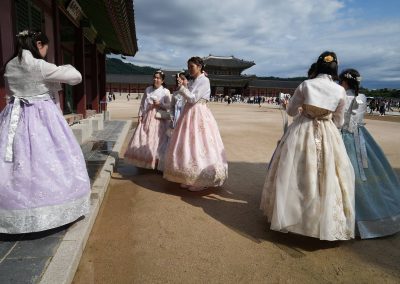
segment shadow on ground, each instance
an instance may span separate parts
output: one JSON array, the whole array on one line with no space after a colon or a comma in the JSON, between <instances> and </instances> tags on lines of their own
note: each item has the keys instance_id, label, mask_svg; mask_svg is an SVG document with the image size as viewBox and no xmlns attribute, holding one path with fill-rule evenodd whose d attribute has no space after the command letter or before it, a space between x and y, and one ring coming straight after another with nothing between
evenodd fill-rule
<instances>
[{"instance_id":1,"label":"shadow on ground","mask_svg":"<svg viewBox=\"0 0 400 284\"><path fill-rule=\"evenodd\" d=\"M351 250L352 254L356 255L364 261L373 265L378 265L392 272L398 273L400 269L400 264L391 260L400 258L400 234L383 238L368 240L362 240L358 239L344 242L329 242L298 235L281 233L270 230L266 218L259 209L259 204L267 167L265 163L229 162L229 179L221 189L213 188L198 192L190 192L181 188L177 184L169 182L162 178L162 173L151 170L140 169L124 164L122 160L117 172L122 176L116 178L129 180L142 187L153 191L180 196L184 202L200 208L207 214L239 234L257 243L270 242L295 259L307 256L305 254L327 249ZM400 172L397 168L396 173Z\"/></svg>"}]
</instances>

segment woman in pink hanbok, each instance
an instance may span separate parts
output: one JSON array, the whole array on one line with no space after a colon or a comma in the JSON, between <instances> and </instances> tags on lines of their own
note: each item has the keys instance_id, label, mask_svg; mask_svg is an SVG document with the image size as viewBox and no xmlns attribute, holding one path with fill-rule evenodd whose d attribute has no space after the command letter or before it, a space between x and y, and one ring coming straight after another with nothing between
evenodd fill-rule
<instances>
[{"instance_id":1,"label":"woman in pink hanbok","mask_svg":"<svg viewBox=\"0 0 400 284\"><path fill-rule=\"evenodd\" d=\"M140 168L157 169L162 170L160 166L160 161L162 161L168 142L168 138L166 134L169 124L169 120L163 118L160 112L165 112L169 110L171 101L170 93L168 89L164 87L165 74L160 69L153 74L153 85L146 88L143 98L142 98L138 116L138 125L131 139L127 150L124 156L125 160Z\"/></svg>"},{"instance_id":2,"label":"woman in pink hanbok","mask_svg":"<svg viewBox=\"0 0 400 284\"><path fill-rule=\"evenodd\" d=\"M182 114L171 137L165 157L165 161L164 178L170 181L180 183L182 188L187 188L191 191L199 191L209 187L215 187L222 186L227 178L228 172L228 167L223 143L218 128L217 124L211 112L207 106L207 103L210 99L210 82L203 72L204 63L200 57L193 57L188 60L188 68L190 75L193 79L186 85L182 79L178 78L179 92L185 99L186 103Z\"/></svg>"}]
</instances>

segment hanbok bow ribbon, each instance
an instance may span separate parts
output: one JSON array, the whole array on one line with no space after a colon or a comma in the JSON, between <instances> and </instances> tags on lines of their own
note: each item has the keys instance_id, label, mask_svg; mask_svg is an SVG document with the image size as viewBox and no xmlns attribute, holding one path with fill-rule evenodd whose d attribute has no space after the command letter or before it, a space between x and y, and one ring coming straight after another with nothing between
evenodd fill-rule
<instances>
[{"instance_id":1,"label":"hanbok bow ribbon","mask_svg":"<svg viewBox=\"0 0 400 284\"><path fill-rule=\"evenodd\" d=\"M36 101L52 99L48 93L46 93L41 95L29 97L23 97L13 96L14 101L12 107L10 120L7 137L7 142L6 146L5 159L6 162L13 162L13 146L16 133L20 117L21 111L21 102L27 104L33 101Z\"/></svg>"}]
</instances>

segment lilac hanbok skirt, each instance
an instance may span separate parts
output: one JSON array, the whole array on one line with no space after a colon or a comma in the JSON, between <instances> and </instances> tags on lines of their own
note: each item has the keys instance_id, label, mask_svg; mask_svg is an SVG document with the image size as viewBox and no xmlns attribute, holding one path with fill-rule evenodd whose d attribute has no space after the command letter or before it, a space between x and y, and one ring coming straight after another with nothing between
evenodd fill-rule
<instances>
[{"instance_id":1,"label":"lilac hanbok skirt","mask_svg":"<svg viewBox=\"0 0 400 284\"><path fill-rule=\"evenodd\" d=\"M56 105L51 100L35 101L29 104L21 103L21 112L13 144L13 158L12 162L5 161L5 155L11 114L13 103L8 104L0 114L0 233L7 233L11 234L43 231L70 223L89 212L90 198L90 183L83 155L80 147L69 126Z\"/></svg>"},{"instance_id":2,"label":"lilac hanbok skirt","mask_svg":"<svg viewBox=\"0 0 400 284\"><path fill-rule=\"evenodd\" d=\"M219 131L217 123L211 112L203 100L195 104L186 104L171 137L165 156L164 178L170 181L192 186L201 187L217 187L223 185L228 176L228 166L224 146Z\"/></svg>"}]
</instances>

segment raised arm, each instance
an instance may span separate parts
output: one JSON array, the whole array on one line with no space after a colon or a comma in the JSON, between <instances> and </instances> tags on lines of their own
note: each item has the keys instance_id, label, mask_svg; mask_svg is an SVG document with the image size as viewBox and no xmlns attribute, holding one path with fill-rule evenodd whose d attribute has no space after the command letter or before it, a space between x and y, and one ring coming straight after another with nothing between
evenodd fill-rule
<instances>
[{"instance_id":1,"label":"raised arm","mask_svg":"<svg viewBox=\"0 0 400 284\"><path fill-rule=\"evenodd\" d=\"M189 103L194 103L198 101L199 99L203 98L207 100L209 100L211 91L209 80L205 78L198 82L195 82L195 85L193 85L193 89L191 91L187 88L182 85L178 90L178 92L184 96Z\"/></svg>"},{"instance_id":2,"label":"raised arm","mask_svg":"<svg viewBox=\"0 0 400 284\"><path fill-rule=\"evenodd\" d=\"M40 66L41 72L43 77L45 81L50 82L54 82L65 83L70 85L74 85L78 84L82 81L82 77L79 71L75 69L72 65L66 65L56 66L55 64L49 63L41 59Z\"/></svg>"}]
</instances>

